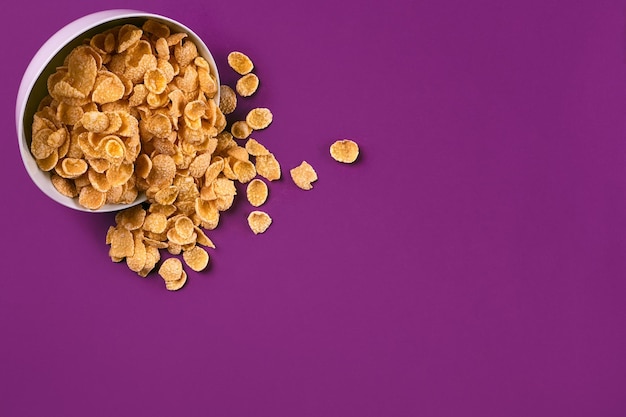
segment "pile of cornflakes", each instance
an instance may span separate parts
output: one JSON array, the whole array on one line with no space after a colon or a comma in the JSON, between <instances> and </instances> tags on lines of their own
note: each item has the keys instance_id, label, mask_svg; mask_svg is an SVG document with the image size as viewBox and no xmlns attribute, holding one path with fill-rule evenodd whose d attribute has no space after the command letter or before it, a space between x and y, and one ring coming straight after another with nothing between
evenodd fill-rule
<instances>
[{"instance_id":1,"label":"pile of cornflakes","mask_svg":"<svg viewBox=\"0 0 626 417\"><path fill-rule=\"evenodd\" d=\"M231 207L237 194L235 182L247 184L246 197L251 206L258 208L266 202L269 191L267 183L281 178L281 166L274 154L251 136L252 132L267 128L273 121L273 114L268 108L258 107L249 111L244 120L227 121L226 116L236 111L238 97L251 97L260 85L251 58L237 50L228 55L228 66L240 75L234 89L226 85L218 85L207 61L199 55L196 46L185 33L172 33L167 25L148 19L141 27L126 24L96 35L71 51L62 65L48 79L48 95L40 104L33 120L31 151L40 169L50 172L52 185L63 195L77 200L80 205L95 211L105 204L125 204L134 202L140 193L145 193L148 202L118 212L106 235L110 258L115 262L125 261L129 269L144 277L158 267L163 249L173 256L165 259L157 269L168 290L178 290L184 286L188 278L178 254L190 270L201 271L207 267L210 257L206 249L216 247L204 231L218 227L220 214ZM340 140L331 145L330 154L335 160L345 163L354 162L359 154L358 144L350 140ZM300 189L310 190L318 175L310 164L305 161L289 171L292 179ZM247 221L253 234L263 233L271 226L272 218L265 212L257 209L250 212Z\"/></svg>"}]
</instances>

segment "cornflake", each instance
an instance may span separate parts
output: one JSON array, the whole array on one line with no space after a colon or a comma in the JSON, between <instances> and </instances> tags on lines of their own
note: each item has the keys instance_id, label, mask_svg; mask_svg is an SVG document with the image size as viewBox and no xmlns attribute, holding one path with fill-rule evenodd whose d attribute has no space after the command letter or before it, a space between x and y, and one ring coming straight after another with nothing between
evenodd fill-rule
<instances>
[{"instance_id":1,"label":"cornflake","mask_svg":"<svg viewBox=\"0 0 626 417\"><path fill-rule=\"evenodd\" d=\"M243 97L249 97L253 95L257 90L259 86L259 79L256 75L252 73L248 73L239 79L236 83L236 90L239 95Z\"/></svg>"},{"instance_id":2,"label":"cornflake","mask_svg":"<svg viewBox=\"0 0 626 417\"><path fill-rule=\"evenodd\" d=\"M189 250L183 252L183 258L186 264L193 270L197 272L203 271L207 267L209 260L209 255L205 250L198 246L194 246Z\"/></svg>"},{"instance_id":3,"label":"cornflake","mask_svg":"<svg viewBox=\"0 0 626 417\"><path fill-rule=\"evenodd\" d=\"M271 217L266 213L262 211L252 211L247 218L250 229L256 234L264 233L268 229L272 222Z\"/></svg>"},{"instance_id":4,"label":"cornflake","mask_svg":"<svg viewBox=\"0 0 626 417\"><path fill-rule=\"evenodd\" d=\"M249 127L254 130L261 130L266 128L272 123L273 119L273 115L268 108L255 108L250 111L247 115L245 120Z\"/></svg>"},{"instance_id":5,"label":"cornflake","mask_svg":"<svg viewBox=\"0 0 626 417\"><path fill-rule=\"evenodd\" d=\"M232 136L238 139L246 139L252 133L252 129L250 125L245 121L235 121L231 127Z\"/></svg>"},{"instance_id":6,"label":"cornflake","mask_svg":"<svg viewBox=\"0 0 626 417\"><path fill-rule=\"evenodd\" d=\"M251 155L254 156L267 155L270 153L266 147L261 144L253 138L249 138L246 142L245 147L246 151Z\"/></svg>"},{"instance_id":7,"label":"cornflake","mask_svg":"<svg viewBox=\"0 0 626 417\"><path fill-rule=\"evenodd\" d=\"M246 191L247 198L251 205L255 207L258 207L265 203L268 196L268 188L266 183L259 179L253 179L248 185Z\"/></svg>"},{"instance_id":8,"label":"cornflake","mask_svg":"<svg viewBox=\"0 0 626 417\"><path fill-rule=\"evenodd\" d=\"M230 67L242 76L249 73L253 70L254 66L250 58L246 55L238 51L234 51L228 54L227 60Z\"/></svg>"},{"instance_id":9,"label":"cornflake","mask_svg":"<svg viewBox=\"0 0 626 417\"><path fill-rule=\"evenodd\" d=\"M300 165L290 170L290 174L294 183L300 188L304 190L309 190L313 188L312 183L318 179L317 174L311 165L304 160Z\"/></svg>"},{"instance_id":10,"label":"cornflake","mask_svg":"<svg viewBox=\"0 0 626 417\"><path fill-rule=\"evenodd\" d=\"M348 139L335 141L330 147L330 153L333 159L339 162L346 163L353 163L357 158L359 154L359 148L357 143L353 141Z\"/></svg>"},{"instance_id":11,"label":"cornflake","mask_svg":"<svg viewBox=\"0 0 626 417\"><path fill-rule=\"evenodd\" d=\"M272 153L262 154L256 157L255 165L257 173L261 176L265 178L270 181L278 180L281 176L281 169L280 165L278 161Z\"/></svg>"}]
</instances>

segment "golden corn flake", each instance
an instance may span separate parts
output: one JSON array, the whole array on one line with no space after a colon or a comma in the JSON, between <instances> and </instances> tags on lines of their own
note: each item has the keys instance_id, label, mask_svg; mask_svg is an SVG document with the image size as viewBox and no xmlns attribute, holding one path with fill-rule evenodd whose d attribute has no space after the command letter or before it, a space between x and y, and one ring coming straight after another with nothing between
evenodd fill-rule
<instances>
[{"instance_id":1,"label":"golden corn flake","mask_svg":"<svg viewBox=\"0 0 626 417\"><path fill-rule=\"evenodd\" d=\"M236 90L239 95L243 97L249 97L253 95L257 91L259 84L259 79L256 75L252 73L248 73L239 79L236 83Z\"/></svg>"},{"instance_id":2,"label":"golden corn flake","mask_svg":"<svg viewBox=\"0 0 626 417\"><path fill-rule=\"evenodd\" d=\"M163 154L158 154L152 160L152 169L147 179L148 183L157 186L161 186L170 185L176 174L176 164L171 156Z\"/></svg>"},{"instance_id":3,"label":"golden corn flake","mask_svg":"<svg viewBox=\"0 0 626 417\"><path fill-rule=\"evenodd\" d=\"M261 176L265 178L270 181L278 180L281 176L281 171L280 164L272 153L263 154L256 157L255 165L257 173Z\"/></svg>"},{"instance_id":4,"label":"golden corn flake","mask_svg":"<svg viewBox=\"0 0 626 417\"><path fill-rule=\"evenodd\" d=\"M121 164L112 166L107 170L105 175L111 186L118 186L125 185L131 178L134 172L134 165L131 163L123 163Z\"/></svg>"},{"instance_id":5,"label":"golden corn flake","mask_svg":"<svg viewBox=\"0 0 626 417\"><path fill-rule=\"evenodd\" d=\"M253 70L254 66L250 58L246 55L238 51L234 51L228 54L227 60L230 67L242 76L249 73Z\"/></svg>"},{"instance_id":6,"label":"golden corn flake","mask_svg":"<svg viewBox=\"0 0 626 417\"><path fill-rule=\"evenodd\" d=\"M232 136L238 139L245 139L252 133L252 129L249 124L245 121L237 121L232 124L231 129Z\"/></svg>"},{"instance_id":7,"label":"golden corn flake","mask_svg":"<svg viewBox=\"0 0 626 417\"><path fill-rule=\"evenodd\" d=\"M37 159L36 162L38 166L41 170L46 172L50 171L56 167L58 163L59 159L59 154L58 150L54 150L49 156L43 159Z\"/></svg>"},{"instance_id":8,"label":"golden corn flake","mask_svg":"<svg viewBox=\"0 0 626 417\"><path fill-rule=\"evenodd\" d=\"M313 188L312 183L318 179L317 174L311 165L304 160L300 165L290 170L290 174L293 181L298 187L304 190L309 190Z\"/></svg>"},{"instance_id":9,"label":"golden corn flake","mask_svg":"<svg viewBox=\"0 0 626 417\"><path fill-rule=\"evenodd\" d=\"M56 174L51 174L51 181L56 190L61 194L67 197L72 198L76 197L78 194L74 182L68 179L62 177Z\"/></svg>"},{"instance_id":10,"label":"golden corn flake","mask_svg":"<svg viewBox=\"0 0 626 417\"><path fill-rule=\"evenodd\" d=\"M247 115L245 120L249 127L254 130L261 130L266 128L272 123L273 119L273 115L268 108L255 108L250 111Z\"/></svg>"},{"instance_id":11,"label":"golden corn flake","mask_svg":"<svg viewBox=\"0 0 626 417\"><path fill-rule=\"evenodd\" d=\"M182 216L175 221L174 228L178 234L182 239L187 239L191 238L194 232L194 226L195 226L190 218L185 216Z\"/></svg>"},{"instance_id":12,"label":"golden corn flake","mask_svg":"<svg viewBox=\"0 0 626 417\"><path fill-rule=\"evenodd\" d=\"M203 271L207 267L209 260L209 255L205 250L198 246L195 246L189 250L183 252L183 258L186 264L193 270L197 272Z\"/></svg>"},{"instance_id":13,"label":"golden corn flake","mask_svg":"<svg viewBox=\"0 0 626 417\"><path fill-rule=\"evenodd\" d=\"M197 47L194 42L187 40L182 40L174 46L174 55L178 64L182 67L187 67L198 55Z\"/></svg>"},{"instance_id":14,"label":"golden corn flake","mask_svg":"<svg viewBox=\"0 0 626 417\"><path fill-rule=\"evenodd\" d=\"M145 218L143 225L143 230L159 234L165 232L167 225L167 217L162 213L149 213Z\"/></svg>"},{"instance_id":15,"label":"golden corn flake","mask_svg":"<svg viewBox=\"0 0 626 417\"><path fill-rule=\"evenodd\" d=\"M147 154L140 154L135 161L135 171L137 175L141 178L146 179L148 176L152 168L152 161Z\"/></svg>"},{"instance_id":16,"label":"golden corn flake","mask_svg":"<svg viewBox=\"0 0 626 417\"><path fill-rule=\"evenodd\" d=\"M165 281L166 289L170 291L176 291L180 289L184 286L187 281L187 275L185 271L183 271L180 278L178 280L172 281Z\"/></svg>"},{"instance_id":17,"label":"golden corn flake","mask_svg":"<svg viewBox=\"0 0 626 417\"><path fill-rule=\"evenodd\" d=\"M100 173L93 169L88 169L87 174L90 184L98 191L106 193L112 188L111 185L106 176L106 174Z\"/></svg>"},{"instance_id":18,"label":"golden corn flake","mask_svg":"<svg viewBox=\"0 0 626 417\"><path fill-rule=\"evenodd\" d=\"M253 179L248 185L246 191L247 198L251 205L255 207L259 207L266 202L268 195L268 189L267 184L263 181L259 179Z\"/></svg>"},{"instance_id":19,"label":"golden corn flake","mask_svg":"<svg viewBox=\"0 0 626 417\"><path fill-rule=\"evenodd\" d=\"M90 210L98 210L105 204L106 200L106 193L101 192L97 190L91 186L86 186L81 188L78 201L80 205Z\"/></svg>"},{"instance_id":20,"label":"golden corn flake","mask_svg":"<svg viewBox=\"0 0 626 417\"><path fill-rule=\"evenodd\" d=\"M155 94L161 94L166 89L168 82L167 76L164 71L158 68L148 70L144 75L144 85L148 92Z\"/></svg>"},{"instance_id":21,"label":"golden corn flake","mask_svg":"<svg viewBox=\"0 0 626 417\"><path fill-rule=\"evenodd\" d=\"M134 238L131 232L124 228L115 228L108 233L107 239L110 243L109 257L122 258L132 256L134 253Z\"/></svg>"},{"instance_id":22,"label":"golden corn flake","mask_svg":"<svg viewBox=\"0 0 626 417\"><path fill-rule=\"evenodd\" d=\"M256 234L264 233L268 229L272 222L271 217L266 213L262 211L252 211L247 218L250 229Z\"/></svg>"},{"instance_id":23,"label":"golden corn flake","mask_svg":"<svg viewBox=\"0 0 626 417\"><path fill-rule=\"evenodd\" d=\"M208 229L211 229L217 226L220 217L218 207L214 201L206 201L198 197L194 202L194 207L195 213L201 221L206 224L214 226L212 227L204 227Z\"/></svg>"},{"instance_id":24,"label":"golden corn flake","mask_svg":"<svg viewBox=\"0 0 626 417\"><path fill-rule=\"evenodd\" d=\"M142 226L146 217L146 211L140 206L142 205L138 205L121 211L116 214L115 218L117 225L132 231L135 230L140 229Z\"/></svg>"},{"instance_id":25,"label":"golden corn flake","mask_svg":"<svg viewBox=\"0 0 626 417\"><path fill-rule=\"evenodd\" d=\"M151 19L148 19L142 26L143 31L154 35L159 38L167 38L170 34L170 28L166 25Z\"/></svg>"},{"instance_id":26,"label":"golden corn flake","mask_svg":"<svg viewBox=\"0 0 626 417\"><path fill-rule=\"evenodd\" d=\"M211 164L211 160L212 154L210 153L204 153L195 157L191 163L189 167L189 173L192 177L197 178L201 177L205 175L207 170Z\"/></svg>"},{"instance_id":27,"label":"golden corn flake","mask_svg":"<svg viewBox=\"0 0 626 417\"><path fill-rule=\"evenodd\" d=\"M209 247L214 249L215 247L214 243L211 240L204 232L200 227L196 226L195 229L197 236L196 243L203 246Z\"/></svg>"},{"instance_id":28,"label":"golden corn flake","mask_svg":"<svg viewBox=\"0 0 626 417\"><path fill-rule=\"evenodd\" d=\"M119 31L118 36L117 52L119 53L123 52L128 49L135 44L141 39L143 32L142 30L135 26L130 24L126 24L121 27Z\"/></svg>"},{"instance_id":29,"label":"golden corn flake","mask_svg":"<svg viewBox=\"0 0 626 417\"><path fill-rule=\"evenodd\" d=\"M220 99L219 108L223 114L227 115L232 113L236 109L237 103L237 99L236 95L234 91L230 86L226 85L220 85Z\"/></svg>"},{"instance_id":30,"label":"golden corn flake","mask_svg":"<svg viewBox=\"0 0 626 417\"><path fill-rule=\"evenodd\" d=\"M95 86L91 98L93 102L99 104L112 103L121 99L124 95L126 90L125 86L118 76L111 72L107 71L103 71L98 76L95 82Z\"/></svg>"},{"instance_id":31,"label":"golden corn flake","mask_svg":"<svg viewBox=\"0 0 626 417\"><path fill-rule=\"evenodd\" d=\"M169 253L173 255L179 255L182 251L182 245L171 240L171 239L168 235L167 239L168 239L167 247L166 248Z\"/></svg>"},{"instance_id":32,"label":"golden corn flake","mask_svg":"<svg viewBox=\"0 0 626 417\"><path fill-rule=\"evenodd\" d=\"M335 141L330 147L330 153L333 159L339 162L346 163L353 163L357 158L359 154L359 148L357 143L353 141L348 139Z\"/></svg>"},{"instance_id":33,"label":"golden corn flake","mask_svg":"<svg viewBox=\"0 0 626 417\"><path fill-rule=\"evenodd\" d=\"M246 149L243 147L237 145L228 149L226 152L228 156L233 163L237 160L242 161L249 161L249 155Z\"/></svg>"},{"instance_id":34,"label":"golden corn flake","mask_svg":"<svg viewBox=\"0 0 626 417\"><path fill-rule=\"evenodd\" d=\"M183 267L181 261L178 259L173 257L165 260L161 265L158 271L158 273L166 282L171 281L176 281L182 278L183 274Z\"/></svg>"},{"instance_id":35,"label":"golden corn flake","mask_svg":"<svg viewBox=\"0 0 626 417\"><path fill-rule=\"evenodd\" d=\"M241 183L247 183L253 179L256 175L255 165L251 162L247 160L236 160L232 168L233 172L236 176L237 180Z\"/></svg>"},{"instance_id":36,"label":"golden corn flake","mask_svg":"<svg viewBox=\"0 0 626 417\"><path fill-rule=\"evenodd\" d=\"M246 142L245 147L246 150L250 155L255 156L266 155L270 153L268 149L253 138L249 138Z\"/></svg>"},{"instance_id":37,"label":"golden corn flake","mask_svg":"<svg viewBox=\"0 0 626 417\"><path fill-rule=\"evenodd\" d=\"M156 192L153 198L155 202L161 205L171 205L175 202L177 198L179 193L179 187L172 185L163 188Z\"/></svg>"}]
</instances>

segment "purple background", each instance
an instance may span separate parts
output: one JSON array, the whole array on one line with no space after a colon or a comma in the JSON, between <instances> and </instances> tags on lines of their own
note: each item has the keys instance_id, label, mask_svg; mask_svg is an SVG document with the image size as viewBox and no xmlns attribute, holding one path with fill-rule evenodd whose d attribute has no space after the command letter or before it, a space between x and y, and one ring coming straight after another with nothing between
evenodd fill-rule
<instances>
[{"instance_id":1,"label":"purple background","mask_svg":"<svg viewBox=\"0 0 626 417\"><path fill-rule=\"evenodd\" d=\"M336 1L111 1L99 3L62 0L54 2L18 2L4 12L2 128L6 145L1 155L2 188L0 323L0 415L5 416L358 416L626 416L626 130L626 10L624 1ZM225 64L228 51L241 50L253 57L262 84L256 96L240 102L242 110L264 105L274 110L275 123L255 136L276 154L285 172L305 158L317 169L320 178L310 193L296 189L287 176L270 186L269 212L275 221L265 235L253 236L244 220L251 208L242 199L210 235L217 244L208 272L191 275L185 289L169 294L158 275L146 280L108 259L104 235L114 216L75 212L50 201L30 182L19 158L13 116L17 87L30 58L48 37L71 20L106 7L140 9L176 18L201 35L214 53L224 82L233 84L234 75ZM357 165L335 163L327 154L330 143L345 136L359 141L363 151Z\"/></svg>"}]
</instances>

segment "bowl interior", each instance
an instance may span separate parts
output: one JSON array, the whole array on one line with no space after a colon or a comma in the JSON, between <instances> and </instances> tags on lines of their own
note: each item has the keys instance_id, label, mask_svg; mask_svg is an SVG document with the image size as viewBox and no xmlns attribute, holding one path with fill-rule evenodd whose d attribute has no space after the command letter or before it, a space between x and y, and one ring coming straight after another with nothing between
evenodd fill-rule
<instances>
[{"instance_id":1,"label":"bowl interior","mask_svg":"<svg viewBox=\"0 0 626 417\"><path fill-rule=\"evenodd\" d=\"M147 19L156 20L169 26L172 32L184 32L188 34L188 38L196 44L199 54L207 60L219 86L219 74L214 60L208 48L200 38L190 29L178 22L163 16L139 12L120 11L120 17L112 18L87 29L79 31L65 40L65 44L52 56L47 58L45 65L34 77L28 75L27 69L21 87L26 86L27 90L23 96L18 98L17 128L20 144L20 151L25 166L33 182L49 197L63 205L77 210L91 212L107 212L120 210L140 203L146 200L145 194L140 194L135 202L128 204L106 204L98 210L89 210L79 205L76 199L69 198L62 195L53 187L48 173L40 170L30 152L30 147L33 117L42 99L48 94L47 87L47 78L54 73L57 67L62 66L65 58L73 48L83 44L84 40L109 29L126 24L131 24L141 27ZM30 67L41 65L41 57L36 56L31 63ZM219 106L219 88L214 100Z\"/></svg>"}]
</instances>

